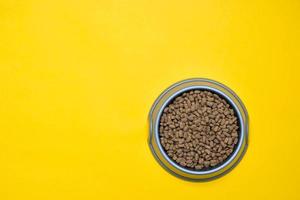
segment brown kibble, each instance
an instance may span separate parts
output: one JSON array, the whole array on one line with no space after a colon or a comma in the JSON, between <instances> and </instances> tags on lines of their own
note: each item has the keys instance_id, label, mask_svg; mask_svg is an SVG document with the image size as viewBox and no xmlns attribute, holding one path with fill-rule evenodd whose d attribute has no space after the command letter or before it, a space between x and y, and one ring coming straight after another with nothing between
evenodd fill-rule
<instances>
[{"instance_id":1,"label":"brown kibble","mask_svg":"<svg viewBox=\"0 0 300 200\"><path fill-rule=\"evenodd\" d=\"M205 152L209 155L211 153L209 149L205 149Z\"/></svg>"},{"instance_id":2,"label":"brown kibble","mask_svg":"<svg viewBox=\"0 0 300 200\"><path fill-rule=\"evenodd\" d=\"M178 96L168 105L164 109L159 124L159 131L160 141L163 148L168 156L182 167L198 170L206 170L218 166L228 158L232 153L239 140L239 132L238 119L235 115L235 113L230 104L227 103L225 99L218 95L209 91L201 90L191 90L193 91L186 92Z\"/></svg>"},{"instance_id":3,"label":"brown kibble","mask_svg":"<svg viewBox=\"0 0 300 200\"><path fill-rule=\"evenodd\" d=\"M197 170L201 170L203 167L203 165L196 165L195 168Z\"/></svg>"},{"instance_id":4,"label":"brown kibble","mask_svg":"<svg viewBox=\"0 0 300 200\"><path fill-rule=\"evenodd\" d=\"M238 142L238 138L235 138L234 140L234 144L237 144Z\"/></svg>"},{"instance_id":5,"label":"brown kibble","mask_svg":"<svg viewBox=\"0 0 300 200\"><path fill-rule=\"evenodd\" d=\"M199 164L203 164L204 163L204 159L202 158L200 158L198 162Z\"/></svg>"},{"instance_id":6,"label":"brown kibble","mask_svg":"<svg viewBox=\"0 0 300 200\"><path fill-rule=\"evenodd\" d=\"M221 152L222 150L222 146L219 146L217 152Z\"/></svg>"},{"instance_id":7,"label":"brown kibble","mask_svg":"<svg viewBox=\"0 0 300 200\"><path fill-rule=\"evenodd\" d=\"M223 148L226 147L226 144L222 141L221 140L221 145Z\"/></svg>"},{"instance_id":8,"label":"brown kibble","mask_svg":"<svg viewBox=\"0 0 300 200\"><path fill-rule=\"evenodd\" d=\"M233 131L231 134L232 137L237 137L238 135L237 131Z\"/></svg>"},{"instance_id":9,"label":"brown kibble","mask_svg":"<svg viewBox=\"0 0 300 200\"><path fill-rule=\"evenodd\" d=\"M219 129L218 125L217 127L216 125L213 129L214 132L217 132Z\"/></svg>"},{"instance_id":10,"label":"brown kibble","mask_svg":"<svg viewBox=\"0 0 300 200\"><path fill-rule=\"evenodd\" d=\"M218 162L218 161L213 159L213 160L210 161L211 166L215 166Z\"/></svg>"},{"instance_id":11,"label":"brown kibble","mask_svg":"<svg viewBox=\"0 0 300 200\"><path fill-rule=\"evenodd\" d=\"M190 164L190 163L194 162L191 160L187 160L186 163Z\"/></svg>"},{"instance_id":12,"label":"brown kibble","mask_svg":"<svg viewBox=\"0 0 300 200\"><path fill-rule=\"evenodd\" d=\"M208 167L210 165L210 161L205 161L204 163L205 167Z\"/></svg>"},{"instance_id":13,"label":"brown kibble","mask_svg":"<svg viewBox=\"0 0 300 200\"><path fill-rule=\"evenodd\" d=\"M233 141L232 142L232 138L229 138L227 144L231 145Z\"/></svg>"},{"instance_id":14,"label":"brown kibble","mask_svg":"<svg viewBox=\"0 0 300 200\"><path fill-rule=\"evenodd\" d=\"M229 138L226 137L224 141L225 145L226 143L227 145Z\"/></svg>"},{"instance_id":15,"label":"brown kibble","mask_svg":"<svg viewBox=\"0 0 300 200\"><path fill-rule=\"evenodd\" d=\"M175 127L176 126L172 124L168 126L171 128L174 129Z\"/></svg>"}]
</instances>

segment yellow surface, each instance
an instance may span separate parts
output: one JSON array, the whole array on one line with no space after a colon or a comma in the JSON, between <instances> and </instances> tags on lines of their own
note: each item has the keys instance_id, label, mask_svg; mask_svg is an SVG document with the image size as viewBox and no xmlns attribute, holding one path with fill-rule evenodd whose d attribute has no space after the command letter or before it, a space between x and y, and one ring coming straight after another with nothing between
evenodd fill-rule
<instances>
[{"instance_id":1,"label":"yellow surface","mask_svg":"<svg viewBox=\"0 0 300 200\"><path fill-rule=\"evenodd\" d=\"M229 199L300 199L299 189L300 169L299 99L300 73L300 2L296 0L278 1L159 1L125 0L105 1L88 0L82 1L63 0L31 1L27 0L17 1L0 1L0 199L28 199L32 200L57 199ZM242 162L229 174L215 181L203 183L192 183L173 177L160 167L154 159L147 145L148 130L147 117L149 109L160 92L173 83L191 77L206 77L222 82L234 90L244 102L250 115L250 145Z\"/></svg>"}]
</instances>

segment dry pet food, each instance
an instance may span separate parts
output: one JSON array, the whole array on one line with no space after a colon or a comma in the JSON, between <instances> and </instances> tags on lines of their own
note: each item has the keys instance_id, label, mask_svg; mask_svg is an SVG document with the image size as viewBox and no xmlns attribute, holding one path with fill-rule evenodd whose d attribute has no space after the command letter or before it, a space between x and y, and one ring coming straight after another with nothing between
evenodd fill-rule
<instances>
[{"instance_id":1,"label":"dry pet food","mask_svg":"<svg viewBox=\"0 0 300 200\"><path fill-rule=\"evenodd\" d=\"M239 140L239 126L238 119L231 105L221 96L212 92L204 90L192 90L181 94L174 99L171 103L167 105L163 111L160 121L159 127L160 141L165 151L169 157L181 166L189 169L198 170L207 170L218 166L225 162L235 149Z\"/></svg>"}]
</instances>

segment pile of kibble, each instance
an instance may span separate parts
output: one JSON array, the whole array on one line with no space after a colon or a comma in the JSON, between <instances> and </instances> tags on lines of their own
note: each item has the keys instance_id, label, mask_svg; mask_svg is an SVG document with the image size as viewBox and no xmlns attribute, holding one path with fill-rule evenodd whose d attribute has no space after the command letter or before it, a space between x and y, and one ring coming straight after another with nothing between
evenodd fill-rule
<instances>
[{"instance_id":1,"label":"pile of kibble","mask_svg":"<svg viewBox=\"0 0 300 200\"><path fill-rule=\"evenodd\" d=\"M183 93L178 96L168 105L165 108L160 119L159 130L161 144L169 157L181 166L187 168L197 170L207 170L222 164L233 152L239 140L239 130L238 121L235 113L230 104L217 94L204 90L193 90Z\"/></svg>"}]
</instances>

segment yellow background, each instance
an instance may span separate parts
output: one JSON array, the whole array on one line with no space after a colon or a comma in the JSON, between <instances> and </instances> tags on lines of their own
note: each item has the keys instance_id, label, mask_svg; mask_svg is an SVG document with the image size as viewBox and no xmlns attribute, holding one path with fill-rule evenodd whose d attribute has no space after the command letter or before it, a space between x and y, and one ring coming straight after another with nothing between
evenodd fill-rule
<instances>
[{"instance_id":1,"label":"yellow background","mask_svg":"<svg viewBox=\"0 0 300 200\"><path fill-rule=\"evenodd\" d=\"M179 199L299 199L300 159L299 104L300 68L300 1L294 0L278 1L202 1L116 0L112 1L86 0L51 0L43 1L37 0L5 1L0 1L0 199L40 199ZM147 145L148 129L147 120L149 108L162 90L177 81L193 77L205 77L220 81L235 91L245 103L250 116L250 144L244 159L232 172L217 180L204 183L194 183L181 180L167 173L154 159Z\"/></svg>"}]
</instances>

